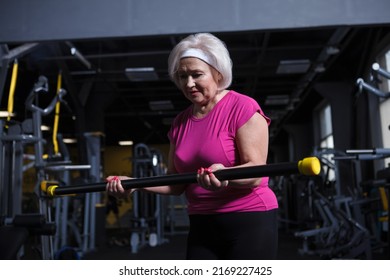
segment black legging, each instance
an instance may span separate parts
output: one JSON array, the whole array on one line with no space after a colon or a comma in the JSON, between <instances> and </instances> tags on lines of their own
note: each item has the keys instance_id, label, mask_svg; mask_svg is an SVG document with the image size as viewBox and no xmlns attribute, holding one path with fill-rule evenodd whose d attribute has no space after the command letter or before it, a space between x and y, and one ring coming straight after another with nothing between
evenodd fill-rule
<instances>
[{"instance_id":1,"label":"black legging","mask_svg":"<svg viewBox=\"0 0 390 280\"><path fill-rule=\"evenodd\" d=\"M206 215L190 215L190 229L187 244L187 259L252 259L256 260L267 259L269 260L277 258L278 235L277 208L269 211L259 212L240 212Z\"/></svg>"}]
</instances>

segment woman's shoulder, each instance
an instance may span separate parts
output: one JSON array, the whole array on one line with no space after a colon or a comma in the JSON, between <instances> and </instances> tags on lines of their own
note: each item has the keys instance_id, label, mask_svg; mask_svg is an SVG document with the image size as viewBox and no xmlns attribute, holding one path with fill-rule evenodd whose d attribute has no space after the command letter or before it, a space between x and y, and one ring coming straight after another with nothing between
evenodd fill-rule
<instances>
[{"instance_id":1,"label":"woman's shoulder","mask_svg":"<svg viewBox=\"0 0 390 280\"><path fill-rule=\"evenodd\" d=\"M251 106L255 105L256 107L259 106L257 101L253 98L249 96L238 92L233 90L232 89L229 93L229 96L233 104L240 106L246 106L250 105Z\"/></svg>"},{"instance_id":2,"label":"woman's shoulder","mask_svg":"<svg viewBox=\"0 0 390 280\"><path fill-rule=\"evenodd\" d=\"M234 91L230 92L232 108L231 112L246 119L250 117L256 112L260 113L267 121L268 125L269 124L271 120L266 116L262 110L260 105L259 104L255 99L250 96Z\"/></svg>"}]
</instances>

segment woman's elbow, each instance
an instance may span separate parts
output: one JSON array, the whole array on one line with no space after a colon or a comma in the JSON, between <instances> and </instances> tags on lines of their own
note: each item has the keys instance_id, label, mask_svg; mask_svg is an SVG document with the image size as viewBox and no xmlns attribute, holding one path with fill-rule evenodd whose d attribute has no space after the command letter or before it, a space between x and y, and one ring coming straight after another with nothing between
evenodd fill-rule
<instances>
[{"instance_id":1,"label":"woman's elbow","mask_svg":"<svg viewBox=\"0 0 390 280\"><path fill-rule=\"evenodd\" d=\"M174 186L172 187L171 188L171 192L170 194L174 196L179 196L183 194L185 190L186 186Z\"/></svg>"}]
</instances>

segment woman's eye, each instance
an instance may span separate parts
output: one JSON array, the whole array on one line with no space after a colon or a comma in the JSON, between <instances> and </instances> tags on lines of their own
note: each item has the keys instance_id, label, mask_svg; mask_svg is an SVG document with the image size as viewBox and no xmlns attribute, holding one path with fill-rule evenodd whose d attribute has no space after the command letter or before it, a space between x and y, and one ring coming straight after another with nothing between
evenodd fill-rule
<instances>
[{"instance_id":1,"label":"woman's eye","mask_svg":"<svg viewBox=\"0 0 390 280\"><path fill-rule=\"evenodd\" d=\"M202 76L202 73L194 73L192 74L179 74L178 76L180 80L185 80L189 78L190 76L192 79L196 79Z\"/></svg>"}]
</instances>

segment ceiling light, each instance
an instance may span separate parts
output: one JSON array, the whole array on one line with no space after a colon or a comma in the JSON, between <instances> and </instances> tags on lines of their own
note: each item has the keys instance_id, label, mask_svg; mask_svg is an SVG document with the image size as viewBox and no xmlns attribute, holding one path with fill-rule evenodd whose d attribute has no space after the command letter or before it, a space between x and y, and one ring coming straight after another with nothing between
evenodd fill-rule
<instances>
[{"instance_id":1,"label":"ceiling light","mask_svg":"<svg viewBox=\"0 0 390 280\"><path fill-rule=\"evenodd\" d=\"M129 146L133 145L133 141L129 140L124 140L126 141L120 141L117 143L121 146Z\"/></svg>"},{"instance_id":2,"label":"ceiling light","mask_svg":"<svg viewBox=\"0 0 390 280\"><path fill-rule=\"evenodd\" d=\"M63 142L67 144L72 144L77 143L77 139L75 138L63 138Z\"/></svg>"},{"instance_id":3,"label":"ceiling light","mask_svg":"<svg viewBox=\"0 0 390 280\"><path fill-rule=\"evenodd\" d=\"M265 105L285 105L289 103L290 99L288 95L271 95L267 96L265 101Z\"/></svg>"},{"instance_id":4,"label":"ceiling light","mask_svg":"<svg viewBox=\"0 0 390 280\"><path fill-rule=\"evenodd\" d=\"M66 44L70 47L70 51L73 56L74 56L83 64L89 69L91 69L92 65L91 64L77 48L70 42L66 42Z\"/></svg>"},{"instance_id":5,"label":"ceiling light","mask_svg":"<svg viewBox=\"0 0 390 280\"><path fill-rule=\"evenodd\" d=\"M95 70L88 70L84 71L75 71L69 72L69 74L75 76L80 75L78 76L85 75L92 75L97 74L97 71Z\"/></svg>"},{"instance_id":6,"label":"ceiling light","mask_svg":"<svg viewBox=\"0 0 390 280\"><path fill-rule=\"evenodd\" d=\"M271 120L275 120L281 118L285 113L285 111L275 111L274 110L266 112L267 118L268 116Z\"/></svg>"},{"instance_id":7,"label":"ceiling light","mask_svg":"<svg viewBox=\"0 0 390 280\"><path fill-rule=\"evenodd\" d=\"M158 76L153 67L142 67L138 68L127 68L125 69L125 73L127 77L129 80L134 82L141 81L153 81L158 80Z\"/></svg>"},{"instance_id":8,"label":"ceiling light","mask_svg":"<svg viewBox=\"0 0 390 280\"><path fill-rule=\"evenodd\" d=\"M50 131L50 127L46 125L41 125L41 130L44 131Z\"/></svg>"},{"instance_id":9,"label":"ceiling light","mask_svg":"<svg viewBox=\"0 0 390 280\"><path fill-rule=\"evenodd\" d=\"M154 111L171 110L175 109L174 108L173 104L172 104L171 100L161 100L159 101L150 101L149 104L149 108Z\"/></svg>"},{"instance_id":10,"label":"ceiling light","mask_svg":"<svg viewBox=\"0 0 390 280\"><path fill-rule=\"evenodd\" d=\"M293 103L290 103L286 108L287 111L292 111L296 108L295 107Z\"/></svg>"},{"instance_id":11,"label":"ceiling light","mask_svg":"<svg viewBox=\"0 0 390 280\"><path fill-rule=\"evenodd\" d=\"M295 74L306 73L310 66L310 60L306 59L302 59L298 60L281 60L279 64L276 73L279 74Z\"/></svg>"},{"instance_id":12,"label":"ceiling light","mask_svg":"<svg viewBox=\"0 0 390 280\"><path fill-rule=\"evenodd\" d=\"M6 117L11 116L12 117L16 115L13 113L10 114L8 111L0 111L0 117Z\"/></svg>"},{"instance_id":13,"label":"ceiling light","mask_svg":"<svg viewBox=\"0 0 390 280\"><path fill-rule=\"evenodd\" d=\"M316 73L322 73L326 71L326 69L324 65L322 64L320 64L316 66L314 70Z\"/></svg>"},{"instance_id":14,"label":"ceiling light","mask_svg":"<svg viewBox=\"0 0 390 280\"><path fill-rule=\"evenodd\" d=\"M326 49L326 53L329 55L334 55L339 53L340 52L339 48L332 46L328 46Z\"/></svg>"}]
</instances>

